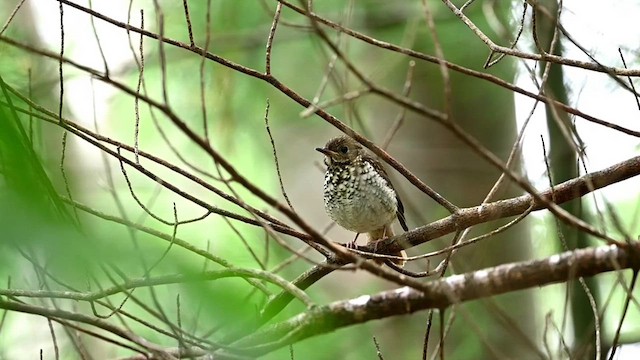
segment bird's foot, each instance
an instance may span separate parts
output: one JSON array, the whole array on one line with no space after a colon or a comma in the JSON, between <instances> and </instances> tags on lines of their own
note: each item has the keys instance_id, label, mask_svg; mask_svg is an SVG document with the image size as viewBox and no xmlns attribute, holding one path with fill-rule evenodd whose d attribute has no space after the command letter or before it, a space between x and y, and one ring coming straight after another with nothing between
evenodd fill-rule
<instances>
[{"instance_id":1,"label":"bird's foot","mask_svg":"<svg viewBox=\"0 0 640 360\"><path fill-rule=\"evenodd\" d=\"M346 244L346 247L350 249L356 249L358 245L357 246L357 242L356 242L359 235L359 233L357 233L354 239L350 242Z\"/></svg>"}]
</instances>

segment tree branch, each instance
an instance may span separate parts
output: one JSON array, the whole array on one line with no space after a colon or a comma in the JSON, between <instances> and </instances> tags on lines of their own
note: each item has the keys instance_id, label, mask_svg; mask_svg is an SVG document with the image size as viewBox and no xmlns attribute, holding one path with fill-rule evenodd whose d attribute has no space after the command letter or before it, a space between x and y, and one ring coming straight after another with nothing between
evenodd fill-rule
<instances>
[{"instance_id":1,"label":"tree branch","mask_svg":"<svg viewBox=\"0 0 640 360\"><path fill-rule=\"evenodd\" d=\"M458 213L404 233L367 246L358 246L357 250L364 252L395 253L401 250L410 248L472 226L491 221L518 215L527 211L533 201L533 211L546 209L542 202L534 202L532 195L528 194L517 197L469 208L460 209ZM640 155L604 169L565 182L541 192L540 196L545 199L553 199L556 204L562 204L609 185L620 182L640 174ZM317 266L295 279L293 283L303 290L332 272L331 268ZM263 315L265 321L272 317L285 307L291 299L291 295L285 292L281 292L272 299L264 308ZM347 261L335 256L326 261L334 265L347 264Z\"/></svg>"},{"instance_id":2,"label":"tree branch","mask_svg":"<svg viewBox=\"0 0 640 360\"><path fill-rule=\"evenodd\" d=\"M443 309L455 304L529 288L564 282L581 277L587 277L606 272L627 269L637 270L640 266L640 243L635 242L624 248L611 245L565 252L540 260L512 263L458 275L454 275L427 283L427 291L421 292L408 287L404 287L371 295L365 295L352 299L339 301L315 308L284 321L270 326L233 344L236 347L243 347L247 354L263 354L310 337L326 333L349 326L397 315L408 314L427 309Z\"/></svg>"}]
</instances>

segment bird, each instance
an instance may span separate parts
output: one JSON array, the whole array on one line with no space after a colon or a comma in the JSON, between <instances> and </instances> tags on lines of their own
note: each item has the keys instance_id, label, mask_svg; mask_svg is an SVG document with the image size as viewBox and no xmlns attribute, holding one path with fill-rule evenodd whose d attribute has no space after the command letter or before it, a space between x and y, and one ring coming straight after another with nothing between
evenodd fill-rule
<instances>
[{"instance_id":1,"label":"bird","mask_svg":"<svg viewBox=\"0 0 640 360\"><path fill-rule=\"evenodd\" d=\"M346 230L356 232L356 238L349 244L354 247L359 233L367 233L369 238L367 243L371 244L383 239L394 235L391 225L397 218L403 230L409 231L404 216L404 207L397 193L379 160L370 155L359 143L349 136L339 136L329 140L324 147L314 149L324 155L324 162L327 168L325 173L323 190L325 210L331 219ZM406 260L391 260L397 265L404 266ZM393 255L406 258L406 253L402 251Z\"/></svg>"}]
</instances>

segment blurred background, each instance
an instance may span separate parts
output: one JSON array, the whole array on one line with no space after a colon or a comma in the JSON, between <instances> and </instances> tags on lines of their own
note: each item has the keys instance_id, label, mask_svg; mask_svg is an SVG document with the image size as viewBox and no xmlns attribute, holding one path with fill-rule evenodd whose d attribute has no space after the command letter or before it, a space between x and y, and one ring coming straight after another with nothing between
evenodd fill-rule
<instances>
[{"instance_id":1,"label":"blurred background","mask_svg":"<svg viewBox=\"0 0 640 360\"><path fill-rule=\"evenodd\" d=\"M295 210L304 220L336 242L349 242L355 235L331 224L323 209L323 157L313 149L341 133L266 82L181 48L144 37L141 50L140 33L125 30L127 23L188 45L191 41L217 56L264 74L265 48L277 1L187 1L188 22L183 1L72 1L105 17L101 19L67 3L49 0L9 0L1 3L0 75L3 79L0 226L0 281L5 289L99 291L132 278L198 273L221 267L176 243L178 239L241 268L272 270L292 255L279 241L301 250L308 248L298 239L283 235L277 240L261 228L208 212L197 203L162 186L167 182L207 204L249 217L253 214L226 201L198 183L122 146L136 147L182 169L241 201L289 223L280 213L236 182L162 112L93 74L24 47L60 54L73 61L165 105L248 180L284 204L265 118L267 109L283 185ZM321 24L348 61L377 86L441 111L450 111L453 120L505 162L517 142L519 146L512 169L524 175L540 190L637 155L636 137L576 118L488 80L450 69L445 81L439 65L375 46ZM272 47L271 72L283 85L313 102L383 148L437 192L460 208L481 205L501 174L443 126L372 93L314 31L308 18L284 5ZM619 271L578 282L535 288L459 305L447 312L446 356L451 359L536 359L595 358L596 352L594 312L584 287L597 304L604 358L619 328L620 343L635 344L640 336L638 304L634 301L620 324L632 274ZM587 114L630 129L638 129L638 99L625 88L631 80L573 66L548 66L546 62L507 57L487 69L484 65L491 54L486 45L440 1L313 1L315 14L374 39L434 56L441 52L450 63L501 79L533 93L543 93ZM620 68L638 68L638 27L631 26L640 14L639 1L619 1L612 4L577 0L561 2L559 22L557 1L537 1L535 39L532 5L522 1L468 1L464 13L495 43L530 53L544 51L568 58ZM154 324L174 335L171 324L212 342L224 338L237 320L254 316L266 299L240 278L146 287L108 297L94 309L88 303L53 297L21 299L41 307L105 316L118 309L106 320L163 346L179 346L179 341L147 324ZM353 326L297 343L292 347L295 359L370 359L378 357L374 337L385 360L421 358L428 311ZM534 213L505 232L456 252L447 276L510 262L542 258L566 250L603 244L541 212ZM135 352L48 318L4 309L0 326L0 359L55 358L125 358ZM565 209L612 236L636 239L638 231L638 179L630 179L566 204ZM362 271L336 271L306 291L318 305L390 289L396 286ZM390 168L388 172L404 203L410 230L450 214ZM59 116L90 131L112 154L60 127ZM277 272L290 281L313 265L299 258ZM408 250L412 256L447 247L453 239L449 236ZM506 199L524 193L516 185L505 183L490 200ZM509 219L474 227L466 238L481 235L507 223ZM294 301L274 321L286 319L304 311L304 305ZM425 271L443 258L411 262L408 270ZM153 174L122 164L112 155L118 151ZM631 359L639 356L630 345L617 351L616 359ZM435 322L427 357L435 357L439 325ZM263 358L290 358L290 349L283 348ZM318 262L323 258L311 250L307 255ZM303 9L307 2L293 2L292 6ZM437 36L428 28L432 17ZM163 241L152 230L167 235Z\"/></svg>"}]
</instances>

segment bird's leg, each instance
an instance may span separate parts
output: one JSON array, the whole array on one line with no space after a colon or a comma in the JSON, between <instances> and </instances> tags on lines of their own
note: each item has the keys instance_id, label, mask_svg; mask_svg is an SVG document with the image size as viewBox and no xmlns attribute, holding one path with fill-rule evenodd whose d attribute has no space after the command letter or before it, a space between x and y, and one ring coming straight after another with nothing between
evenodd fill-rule
<instances>
[{"instance_id":1,"label":"bird's leg","mask_svg":"<svg viewBox=\"0 0 640 360\"><path fill-rule=\"evenodd\" d=\"M373 253L377 253L377 247L378 243L384 239L385 238L386 230L386 225L382 230L382 235L375 241L374 242L374 246Z\"/></svg>"},{"instance_id":2,"label":"bird's leg","mask_svg":"<svg viewBox=\"0 0 640 360\"><path fill-rule=\"evenodd\" d=\"M354 249L357 247L357 242L356 244L357 239L360 234L361 233L356 233L355 237L351 242L347 243L347 248L351 248Z\"/></svg>"},{"instance_id":3,"label":"bird's leg","mask_svg":"<svg viewBox=\"0 0 640 360\"><path fill-rule=\"evenodd\" d=\"M379 229L369 233L370 237L370 239L369 244L373 243L374 248L373 251L375 254L377 251L377 246L379 242L384 240L388 237L390 237L394 236L394 233L392 229L389 225L385 225L385 226Z\"/></svg>"}]
</instances>

